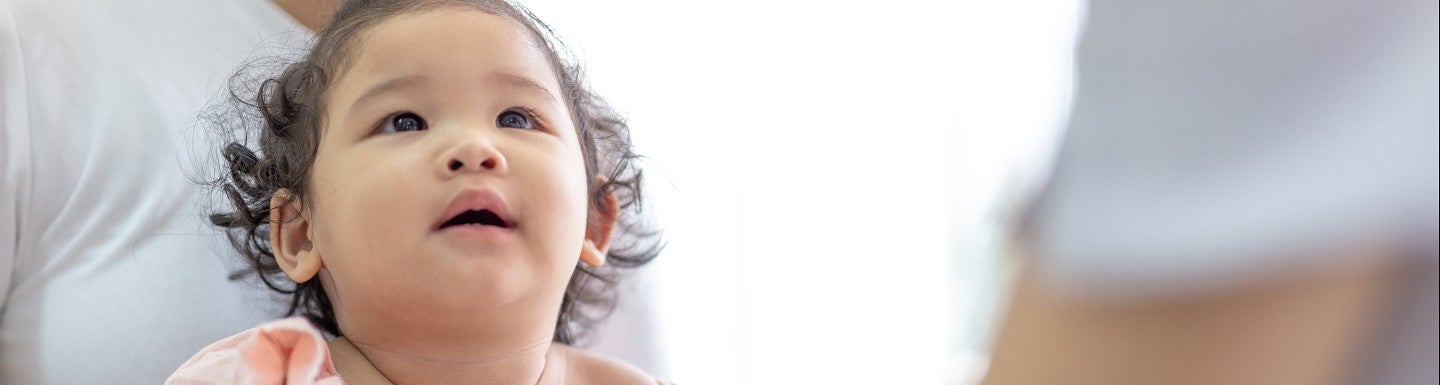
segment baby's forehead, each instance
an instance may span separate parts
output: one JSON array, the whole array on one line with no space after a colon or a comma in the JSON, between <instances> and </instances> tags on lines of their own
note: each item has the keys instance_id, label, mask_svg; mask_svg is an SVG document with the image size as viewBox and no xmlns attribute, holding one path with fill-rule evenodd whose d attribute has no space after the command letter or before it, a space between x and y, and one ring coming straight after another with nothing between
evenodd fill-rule
<instances>
[{"instance_id":1,"label":"baby's forehead","mask_svg":"<svg viewBox=\"0 0 1440 385\"><path fill-rule=\"evenodd\" d=\"M393 16L376 24L360 35L355 43L346 67L340 75L340 83L374 82L376 77L420 75L443 78L508 74L528 79L554 93L561 91L552 54L541 38L517 20L475 9L460 7L443 7L437 9L414 12Z\"/></svg>"}]
</instances>

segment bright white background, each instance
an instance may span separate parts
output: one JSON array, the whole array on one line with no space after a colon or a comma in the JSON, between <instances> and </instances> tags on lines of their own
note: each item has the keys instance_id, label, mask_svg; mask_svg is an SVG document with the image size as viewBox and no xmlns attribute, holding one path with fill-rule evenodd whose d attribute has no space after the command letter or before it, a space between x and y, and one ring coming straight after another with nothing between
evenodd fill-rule
<instances>
[{"instance_id":1,"label":"bright white background","mask_svg":"<svg viewBox=\"0 0 1440 385\"><path fill-rule=\"evenodd\" d=\"M639 152L650 157L646 164L653 212L665 227L669 248L640 278L649 289L663 360L642 365L680 384L794 384L967 383L981 373L1005 279L995 237L1006 211L1039 176L1068 102L1070 57L1080 4L1077 0L935 2L921 1L849 2L747 0L724 2L526 0L586 62L593 86L628 115Z\"/></svg>"}]
</instances>

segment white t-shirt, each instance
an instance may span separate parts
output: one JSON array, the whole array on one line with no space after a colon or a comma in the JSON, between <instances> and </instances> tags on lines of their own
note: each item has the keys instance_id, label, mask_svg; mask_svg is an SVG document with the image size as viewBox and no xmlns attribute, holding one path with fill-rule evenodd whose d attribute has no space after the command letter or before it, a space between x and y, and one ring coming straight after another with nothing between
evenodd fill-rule
<instances>
[{"instance_id":1,"label":"white t-shirt","mask_svg":"<svg viewBox=\"0 0 1440 385\"><path fill-rule=\"evenodd\" d=\"M1250 0L1124 2L1092 0L1077 57L1077 87L1071 120L1050 183L1033 206L1031 230L1041 269L1063 293L1093 300L1118 301L1197 295L1314 269L1344 268L1358 249L1391 251L1382 257L1416 266L1402 312L1389 317L1402 332L1378 352L1376 380L1394 383L1435 383L1436 341L1437 146L1437 82L1437 5L1436 1Z\"/></svg>"},{"instance_id":2,"label":"white t-shirt","mask_svg":"<svg viewBox=\"0 0 1440 385\"><path fill-rule=\"evenodd\" d=\"M110 1L0 0L0 159L0 384L41 384L160 383L188 357L210 343L280 315L282 308L248 281L231 282L227 274L244 268L220 233L204 222L206 191L191 180L215 148L198 148L194 141L208 134L197 112L220 97L237 66L276 43L308 39L309 33L267 0L217 1L160 0Z\"/></svg>"}]
</instances>

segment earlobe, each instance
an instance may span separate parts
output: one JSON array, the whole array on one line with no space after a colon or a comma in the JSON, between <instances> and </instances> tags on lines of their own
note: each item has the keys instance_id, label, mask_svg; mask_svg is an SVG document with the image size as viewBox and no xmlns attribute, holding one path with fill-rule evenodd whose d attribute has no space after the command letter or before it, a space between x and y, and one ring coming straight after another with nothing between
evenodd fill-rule
<instances>
[{"instance_id":1,"label":"earlobe","mask_svg":"<svg viewBox=\"0 0 1440 385\"><path fill-rule=\"evenodd\" d=\"M582 247L580 256L582 261L593 266L600 266L605 263L608 252L608 245L618 218L618 201L613 193L607 193L603 200L603 207L597 207L591 210L586 233L586 239ZM597 184L603 185L606 181L602 178L597 180Z\"/></svg>"},{"instance_id":2,"label":"earlobe","mask_svg":"<svg viewBox=\"0 0 1440 385\"><path fill-rule=\"evenodd\" d=\"M587 239L582 246L580 257L581 261L592 266L603 266L606 260L606 252L599 249L593 241Z\"/></svg>"},{"instance_id":3,"label":"earlobe","mask_svg":"<svg viewBox=\"0 0 1440 385\"><path fill-rule=\"evenodd\" d=\"M319 254L313 247L309 225L309 220L303 213L303 205L292 197L288 190L281 189L275 193L270 202L270 234L272 251L278 265L287 276L298 283L305 282L313 278L323 266L323 261Z\"/></svg>"}]
</instances>

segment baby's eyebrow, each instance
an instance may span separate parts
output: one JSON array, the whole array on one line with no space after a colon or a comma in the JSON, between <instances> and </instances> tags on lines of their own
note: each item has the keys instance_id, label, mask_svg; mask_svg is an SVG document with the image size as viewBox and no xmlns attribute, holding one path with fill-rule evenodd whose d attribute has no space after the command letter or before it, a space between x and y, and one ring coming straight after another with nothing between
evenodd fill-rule
<instances>
[{"instance_id":1,"label":"baby's eyebrow","mask_svg":"<svg viewBox=\"0 0 1440 385\"><path fill-rule=\"evenodd\" d=\"M489 74L485 78L487 82L498 82L515 88L528 89L535 91L547 98L550 102L558 104L559 100L548 89L537 82L527 77L507 72L496 71Z\"/></svg>"},{"instance_id":2,"label":"baby's eyebrow","mask_svg":"<svg viewBox=\"0 0 1440 385\"><path fill-rule=\"evenodd\" d=\"M372 87L359 96L351 106L352 110L360 106L369 100L388 92L399 89L412 87L424 82L426 80L424 75L418 74L389 79L377 85Z\"/></svg>"},{"instance_id":3,"label":"baby's eyebrow","mask_svg":"<svg viewBox=\"0 0 1440 385\"><path fill-rule=\"evenodd\" d=\"M484 79L488 83L498 83L505 86L534 91L554 103L559 103L559 99L546 88L530 78L509 72L498 71L489 73ZM426 81L427 77L422 74L415 74L390 79L370 88L355 100L351 107L352 110L358 107L379 95L399 89L412 87Z\"/></svg>"}]
</instances>

